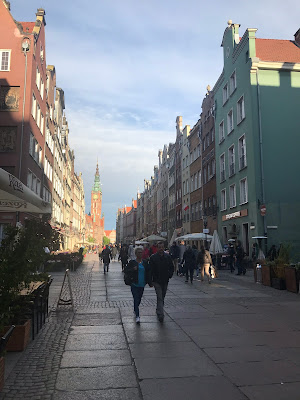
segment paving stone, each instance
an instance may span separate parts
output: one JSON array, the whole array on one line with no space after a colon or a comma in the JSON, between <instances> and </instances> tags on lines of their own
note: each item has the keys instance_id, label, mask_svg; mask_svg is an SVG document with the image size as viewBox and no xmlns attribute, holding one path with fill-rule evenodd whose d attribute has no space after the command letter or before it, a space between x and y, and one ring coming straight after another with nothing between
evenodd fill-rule
<instances>
[{"instance_id":1,"label":"paving stone","mask_svg":"<svg viewBox=\"0 0 300 400\"><path fill-rule=\"evenodd\" d=\"M134 343L153 342L157 343L158 342L172 342L170 341L179 342L190 341L190 339L185 333L180 330L169 330L167 331L162 329L157 330L145 331L137 329L136 331L126 331L127 339L129 343Z\"/></svg>"},{"instance_id":2,"label":"paving stone","mask_svg":"<svg viewBox=\"0 0 300 400\"><path fill-rule=\"evenodd\" d=\"M117 365L117 366L126 365L131 365L132 361L128 350L94 350L90 351L65 351L62 358L61 364L61 368L93 367Z\"/></svg>"},{"instance_id":3,"label":"paving stone","mask_svg":"<svg viewBox=\"0 0 300 400\"><path fill-rule=\"evenodd\" d=\"M283 360L264 360L266 361L254 362L243 362L219 364L219 366L230 380L238 386L255 385L277 384L289 382L300 382L300 368L293 363Z\"/></svg>"},{"instance_id":4,"label":"paving stone","mask_svg":"<svg viewBox=\"0 0 300 400\"><path fill-rule=\"evenodd\" d=\"M70 335L74 335L89 334L93 333L98 334L123 333L123 329L122 325L95 325L93 326L72 326L70 329Z\"/></svg>"},{"instance_id":5,"label":"paving stone","mask_svg":"<svg viewBox=\"0 0 300 400\"><path fill-rule=\"evenodd\" d=\"M185 356L190 358L195 357L199 357L201 351L195 343L191 342L168 342L166 343L143 343L137 344L133 343L129 345L132 356L135 359L150 357L155 358L155 357L159 358L179 356Z\"/></svg>"},{"instance_id":6,"label":"paving stone","mask_svg":"<svg viewBox=\"0 0 300 400\"><path fill-rule=\"evenodd\" d=\"M98 390L76 391L70 391L66 392L60 391L56 391L53 396L53 400L113 400L141 400L140 394L138 388L127 388L123 389L116 389Z\"/></svg>"},{"instance_id":7,"label":"paving stone","mask_svg":"<svg viewBox=\"0 0 300 400\"><path fill-rule=\"evenodd\" d=\"M69 336L66 343L65 350L95 350L116 349L114 350L121 349L126 349L127 345L123 334L81 334L80 336L74 335Z\"/></svg>"},{"instance_id":8,"label":"paving stone","mask_svg":"<svg viewBox=\"0 0 300 400\"><path fill-rule=\"evenodd\" d=\"M144 400L180 400L184 399L193 400L222 400L247 400L247 397L237 388L224 377L220 376L214 377L202 377L180 378L158 379L151 379L143 380L140 384L143 397Z\"/></svg>"},{"instance_id":9,"label":"paving stone","mask_svg":"<svg viewBox=\"0 0 300 400\"><path fill-rule=\"evenodd\" d=\"M137 387L138 385L135 377L134 368L131 366L107 366L109 367L86 368L67 368L59 370L56 386L56 390L70 390L71 387L73 391L79 390L108 389L115 388L124 388Z\"/></svg>"},{"instance_id":10,"label":"paving stone","mask_svg":"<svg viewBox=\"0 0 300 400\"><path fill-rule=\"evenodd\" d=\"M266 400L270 399L275 400L291 400L295 399L295 400L299 399L300 387L300 382L296 382L294 383L288 383L268 385L250 386L240 387L240 390L246 395L249 400Z\"/></svg>"},{"instance_id":11,"label":"paving stone","mask_svg":"<svg viewBox=\"0 0 300 400\"><path fill-rule=\"evenodd\" d=\"M140 358L135 360L135 363L139 379L166 378L177 378L201 376L213 376L222 375L222 371L203 353L198 353L199 357L178 357L178 356L167 358Z\"/></svg>"},{"instance_id":12,"label":"paving stone","mask_svg":"<svg viewBox=\"0 0 300 400\"><path fill-rule=\"evenodd\" d=\"M280 357L277 351L275 351L267 346L247 346L242 347L220 348L210 348L204 349L205 353L209 355L209 356L214 362L218 364L223 363L232 363L240 361L247 362L262 361L266 359L273 360L278 360Z\"/></svg>"}]
</instances>

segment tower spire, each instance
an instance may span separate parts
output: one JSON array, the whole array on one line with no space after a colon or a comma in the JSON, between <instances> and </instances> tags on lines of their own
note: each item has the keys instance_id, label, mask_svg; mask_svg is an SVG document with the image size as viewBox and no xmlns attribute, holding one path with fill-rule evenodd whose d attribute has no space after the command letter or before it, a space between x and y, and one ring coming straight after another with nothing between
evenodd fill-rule
<instances>
[{"instance_id":1,"label":"tower spire","mask_svg":"<svg viewBox=\"0 0 300 400\"><path fill-rule=\"evenodd\" d=\"M95 172L94 184L92 190L92 191L97 192L101 192L101 188L100 177L99 170L98 159L97 157L96 174Z\"/></svg>"}]
</instances>

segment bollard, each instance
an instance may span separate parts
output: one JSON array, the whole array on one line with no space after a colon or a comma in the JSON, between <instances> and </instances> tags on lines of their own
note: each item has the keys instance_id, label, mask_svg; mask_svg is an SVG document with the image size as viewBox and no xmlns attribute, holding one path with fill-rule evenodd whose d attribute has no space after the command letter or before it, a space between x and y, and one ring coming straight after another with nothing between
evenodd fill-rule
<instances>
[{"instance_id":1,"label":"bollard","mask_svg":"<svg viewBox=\"0 0 300 400\"><path fill-rule=\"evenodd\" d=\"M262 276L261 265L259 264L257 264L256 269L256 283L257 283L261 284L262 282Z\"/></svg>"}]
</instances>

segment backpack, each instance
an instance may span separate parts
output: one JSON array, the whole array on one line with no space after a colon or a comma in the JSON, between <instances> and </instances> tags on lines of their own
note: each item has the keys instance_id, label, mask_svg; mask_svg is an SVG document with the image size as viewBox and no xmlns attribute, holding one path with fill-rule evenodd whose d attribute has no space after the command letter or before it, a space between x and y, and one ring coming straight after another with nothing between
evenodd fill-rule
<instances>
[{"instance_id":1,"label":"backpack","mask_svg":"<svg viewBox=\"0 0 300 400\"><path fill-rule=\"evenodd\" d=\"M127 273L128 274L124 273L124 281L125 285L127 285L131 286L131 285L133 282L133 277Z\"/></svg>"}]
</instances>

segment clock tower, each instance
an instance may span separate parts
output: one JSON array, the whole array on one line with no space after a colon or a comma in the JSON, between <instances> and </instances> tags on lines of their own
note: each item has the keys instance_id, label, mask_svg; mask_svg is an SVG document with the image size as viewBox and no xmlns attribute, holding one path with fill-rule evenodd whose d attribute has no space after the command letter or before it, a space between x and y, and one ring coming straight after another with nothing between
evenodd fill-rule
<instances>
[{"instance_id":1,"label":"clock tower","mask_svg":"<svg viewBox=\"0 0 300 400\"><path fill-rule=\"evenodd\" d=\"M102 193L100 180L99 167L97 161L96 171L94 180L94 184L92 188L91 195L91 220L90 222L92 226L92 237L97 240L95 244L102 245L104 233L104 216L102 216Z\"/></svg>"}]
</instances>

